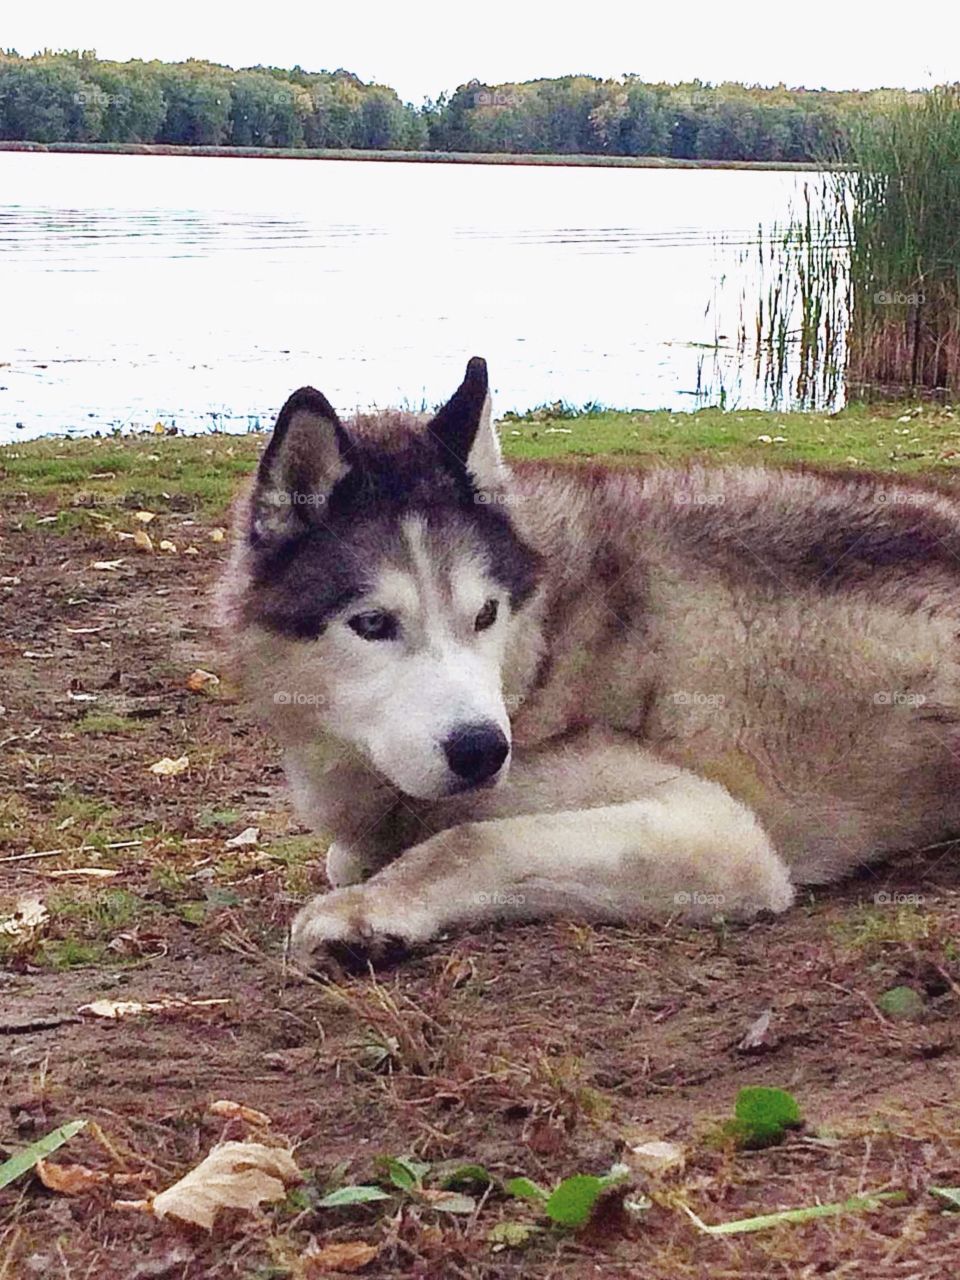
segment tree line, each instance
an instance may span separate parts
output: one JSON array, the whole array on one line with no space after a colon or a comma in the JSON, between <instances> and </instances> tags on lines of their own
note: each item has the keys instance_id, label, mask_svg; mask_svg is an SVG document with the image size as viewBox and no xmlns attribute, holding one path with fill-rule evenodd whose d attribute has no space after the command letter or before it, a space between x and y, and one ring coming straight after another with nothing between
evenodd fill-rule
<instances>
[{"instance_id":1,"label":"tree line","mask_svg":"<svg viewBox=\"0 0 960 1280\"><path fill-rule=\"evenodd\" d=\"M853 114L892 91L844 92L699 83L657 84L628 75L618 79L572 76L493 86L474 81L419 107L403 102L391 87L367 82L344 70L314 72L259 66L237 70L196 59L178 63L100 61L92 51L45 52L24 58L12 50L0 53L0 140L56 143L145 143L255 147L409 150L505 153L659 156L686 159L818 162L844 156Z\"/></svg>"}]
</instances>

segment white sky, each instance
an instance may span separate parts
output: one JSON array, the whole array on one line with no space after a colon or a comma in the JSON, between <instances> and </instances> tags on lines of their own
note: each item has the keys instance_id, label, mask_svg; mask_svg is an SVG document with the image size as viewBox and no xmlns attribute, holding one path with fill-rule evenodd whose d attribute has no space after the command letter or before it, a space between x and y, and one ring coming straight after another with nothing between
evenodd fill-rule
<instances>
[{"instance_id":1,"label":"white sky","mask_svg":"<svg viewBox=\"0 0 960 1280\"><path fill-rule=\"evenodd\" d=\"M6 0L0 20L0 46L28 54L42 48L93 48L104 58L156 57L168 61L194 56L235 66L260 63L320 70L341 67L394 86L403 98L417 103L475 77L492 83L580 72L605 76L631 71L649 80L728 80L820 88L918 87L960 77L960 2L953 0L808 0L803 6L776 0L655 0L648 6L632 0L490 0L474 7L447 0L274 0L252 4L247 0L164 0L158 7L121 0L48 0L38 5Z\"/></svg>"}]
</instances>

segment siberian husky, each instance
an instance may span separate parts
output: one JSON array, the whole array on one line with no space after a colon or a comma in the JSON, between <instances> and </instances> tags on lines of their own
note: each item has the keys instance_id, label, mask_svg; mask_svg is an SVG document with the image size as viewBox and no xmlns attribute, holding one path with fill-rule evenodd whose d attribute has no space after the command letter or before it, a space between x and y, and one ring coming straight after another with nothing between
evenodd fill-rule
<instances>
[{"instance_id":1,"label":"siberian husky","mask_svg":"<svg viewBox=\"0 0 960 1280\"><path fill-rule=\"evenodd\" d=\"M306 968L330 955L364 960L484 921L558 916L614 922L659 917L744 919L789 908L797 885L830 881L895 851L943 840L960 830L960 503L928 486L877 476L738 467L639 468L574 462L503 462L491 417L486 364L474 357L458 390L431 420L394 412L342 421L321 393L304 387L287 400L245 500L223 595L224 619L249 692L285 751L285 769L302 820L332 838L325 865L332 890L309 901L292 923L292 954Z\"/></svg>"}]
</instances>

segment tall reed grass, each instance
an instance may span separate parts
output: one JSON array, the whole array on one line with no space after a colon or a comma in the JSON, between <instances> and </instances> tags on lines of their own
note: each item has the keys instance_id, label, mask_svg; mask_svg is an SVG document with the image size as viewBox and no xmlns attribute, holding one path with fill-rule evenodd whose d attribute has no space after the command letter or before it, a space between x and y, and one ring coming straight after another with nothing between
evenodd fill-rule
<instances>
[{"instance_id":1,"label":"tall reed grass","mask_svg":"<svg viewBox=\"0 0 960 1280\"><path fill-rule=\"evenodd\" d=\"M744 361L750 353L770 404L809 407L833 406L842 394L856 400L914 395L945 399L960 393L960 85L944 85L920 94L896 94L852 123L847 167L822 174L818 184L805 184L801 208L792 210L787 223L762 230L753 251L760 286L750 308L742 296L738 346Z\"/></svg>"}]
</instances>

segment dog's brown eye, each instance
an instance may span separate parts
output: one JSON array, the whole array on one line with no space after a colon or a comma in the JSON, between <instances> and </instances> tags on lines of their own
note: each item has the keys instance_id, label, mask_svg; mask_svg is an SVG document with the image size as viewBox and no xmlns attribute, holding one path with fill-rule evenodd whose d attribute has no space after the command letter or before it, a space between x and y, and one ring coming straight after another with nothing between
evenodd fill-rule
<instances>
[{"instance_id":1,"label":"dog's brown eye","mask_svg":"<svg viewBox=\"0 0 960 1280\"><path fill-rule=\"evenodd\" d=\"M356 634L367 640L374 641L395 639L399 631L399 622L395 615L381 610L373 610L354 615L347 620L350 627Z\"/></svg>"},{"instance_id":2,"label":"dog's brown eye","mask_svg":"<svg viewBox=\"0 0 960 1280\"><path fill-rule=\"evenodd\" d=\"M475 620L475 630L479 632L488 629L496 621L498 614L498 601L495 599L488 599L479 612Z\"/></svg>"}]
</instances>

